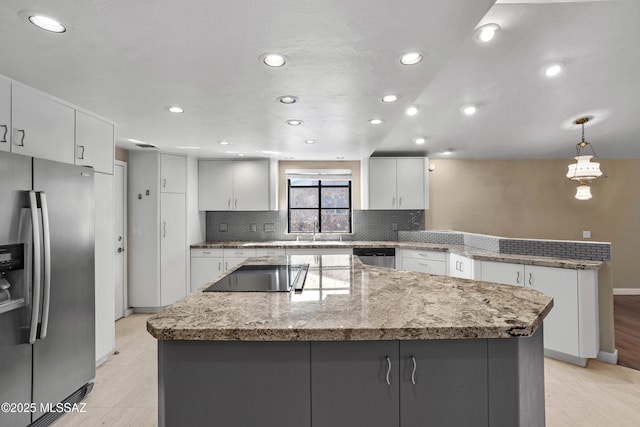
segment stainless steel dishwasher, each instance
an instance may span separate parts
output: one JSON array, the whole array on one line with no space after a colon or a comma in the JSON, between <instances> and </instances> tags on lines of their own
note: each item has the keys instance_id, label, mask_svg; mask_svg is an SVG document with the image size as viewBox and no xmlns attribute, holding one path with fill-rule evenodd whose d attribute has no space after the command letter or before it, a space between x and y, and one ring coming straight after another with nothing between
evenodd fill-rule
<instances>
[{"instance_id":1,"label":"stainless steel dishwasher","mask_svg":"<svg viewBox=\"0 0 640 427\"><path fill-rule=\"evenodd\" d=\"M361 261L365 264L386 267L391 268L395 268L395 248L353 248L353 255L358 256Z\"/></svg>"}]
</instances>

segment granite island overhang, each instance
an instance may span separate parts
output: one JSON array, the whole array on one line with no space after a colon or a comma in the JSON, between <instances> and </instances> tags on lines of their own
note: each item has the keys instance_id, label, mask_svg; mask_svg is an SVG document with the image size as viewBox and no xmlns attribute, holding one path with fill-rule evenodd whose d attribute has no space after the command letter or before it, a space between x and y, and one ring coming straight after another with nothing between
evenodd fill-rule
<instances>
[{"instance_id":1,"label":"granite island overhang","mask_svg":"<svg viewBox=\"0 0 640 427\"><path fill-rule=\"evenodd\" d=\"M432 420L438 425L463 425L472 419L474 425L544 425L544 384L542 322L553 306L552 298L528 288L440 276L363 265L357 257L344 255L250 258L245 264L310 263L304 290L300 294L285 292L256 293L234 292L204 293L202 288L148 319L147 329L159 342L159 425L201 425L215 418L222 425L273 425L284 426L363 425L372 426L407 425ZM295 406L281 396L295 396ZM465 411L455 410L462 404Z\"/></svg>"}]
</instances>

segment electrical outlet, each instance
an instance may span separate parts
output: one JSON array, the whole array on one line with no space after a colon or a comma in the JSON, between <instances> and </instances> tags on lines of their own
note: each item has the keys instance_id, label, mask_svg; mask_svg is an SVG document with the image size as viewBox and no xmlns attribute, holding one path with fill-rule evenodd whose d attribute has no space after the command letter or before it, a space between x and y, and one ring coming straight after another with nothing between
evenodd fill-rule
<instances>
[{"instance_id":1,"label":"electrical outlet","mask_svg":"<svg viewBox=\"0 0 640 427\"><path fill-rule=\"evenodd\" d=\"M590 239L591 237L591 231L583 231L583 238L586 239Z\"/></svg>"},{"instance_id":2,"label":"electrical outlet","mask_svg":"<svg viewBox=\"0 0 640 427\"><path fill-rule=\"evenodd\" d=\"M257 232L257 224L253 223L250 228L251 230L251 232Z\"/></svg>"},{"instance_id":3,"label":"electrical outlet","mask_svg":"<svg viewBox=\"0 0 640 427\"><path fill-rule=\"evenodd\" d=\"M392 223L392 231L398 231L398 224L396 223Z\"/></svg>"},{"instance_id":4,"label":"electrical outlet","mask_svg":"<svg viewBox=\"0 0 640 427\"><path fill-rule=\"evenodd\" d=\"M219 231L222 232L227 232L228 230L228 225L225 223L220 223L219 226Z\"/></svg>"}]
</instances>

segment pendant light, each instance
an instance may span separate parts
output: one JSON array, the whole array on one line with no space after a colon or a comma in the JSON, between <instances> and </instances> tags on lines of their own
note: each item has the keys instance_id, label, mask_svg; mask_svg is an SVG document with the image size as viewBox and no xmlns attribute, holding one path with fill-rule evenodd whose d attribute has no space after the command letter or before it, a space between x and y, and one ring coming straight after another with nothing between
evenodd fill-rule
<instances>
[{"instance_id":1,"label":"pendant light","mask_svg":"<svg viewBox=\"0 0 640 427\"><path fill-rule=\"evenodd\" d=\"M600 167L600 163L591 161L596 155L592 145L584 139L584 125L592 118L588 117L583 117L578 119L574 123L582 126L582 138L580 143L576 144L576 154L575 158L576 162L568 166L567 178L579 182L575 198L581 200L587 200L592 197L589 184L592 181L604 175ZM589 149L591 154L586 153Z\"/></svg>"}]
</instances>

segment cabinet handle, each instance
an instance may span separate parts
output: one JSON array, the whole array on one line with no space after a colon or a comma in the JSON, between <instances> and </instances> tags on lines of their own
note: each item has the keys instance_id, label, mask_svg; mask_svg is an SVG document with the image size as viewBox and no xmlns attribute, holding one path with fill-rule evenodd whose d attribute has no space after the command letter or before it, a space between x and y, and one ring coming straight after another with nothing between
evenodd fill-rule
<instances>
[{"instance_id":1,"label":"cabinet handle","mask_svg":"<svg viewBox=\"0 0 640 427\"><path fill-rule=\"evenodd\" d=\"M416 360L414 356L410 356L411 360L412 360L413 368L411 375L411 381L413 385L416 385L415 376L415 375L417 368L417 364Z\"/></svg>"},{"instance_id":2,"label":"cabinet handle","mask_svg":"<svg viewBox=\"0 0 640 427\"><path fill-rule=\"evenodd\" d=\"M518 270L517 274L517 278L516 280L517 284L520 284L520 273Z\"/></svg>"},{"instance_id":3,"label":"cabinet handle","mask_svg":"<svg viewBox=\"0 0 640 427\"><path fill-rule=\"evenodd\" d=\"M221 262L219 262L218 265L218 271L221 271Z\"/></svg>"},{"instance_id":4,"label":"cabinet handle","mask_svg":"<svg viewBox=\"0 0 640 427\"><path fill-rule=\"evenodd\" d=\"M237 209L238 202L236 198L235 200L234 207L234 209Z\"/></svg>"},{"instance_id":5,"label":"cabinet handle","mask_svg":"<svg viewBox=\"0 0 640 427\"><path fill-rule=\"evenodd\" d=\"M163 188L166 188L166 184L167 180L165 179L163 179Z\"/></svg>"},{"instance_id":6,"label":"cabinet handle","mask_svg":"<svg viewBox=\"0 0 640 427\"><path fill-rule=\"evenodd\" d=\"M163 222L163 237L166 238L166 222Z\"/></svg>"},{"instance_id":7,"label":"cabinet handle","mask_svg":"<svg viewBox=\"0 0 640 427\"><path fill-rule=\"evenodd\" d=\"M390 360L389 356L386 356L386 360L388 365L388 368L386 374L386 379L387 385L391 386L390 378L390 374L392 367L391 358Z\"/></svg>"},{"instance_id":8,"label":"cabinet handle","mask_svg":"<svg viewBox=\"0 0 640 427\"><path fill-rule=\"evenodd\" d=\"M402 201L402 197L399 198L399 203L398 207L401 207Z\"/></svg>"},{"instance_id":9,"label":"cabinet handle","mask_svg":"<svg viewBox=\"0 0 640 427\"><path fill-rule=\"evenodd\" d=\"M392 207L395 207L395 202L396 198L394 196L392 199Z\"/></svg>"},{"instance_id":10,"label":"cabinet handle","mask_svg":"<svg viewBox=\"0 0 640 427\"><path fill-rule=\"evenodd\" d=\"M79 155L78 159L83 160L84 160L84 156L85 148L83 145L78 145L78 149L81 149L81 151Z\"/></svg>"},{"instance_id":11,"label":"cabinet handle","mask_svg":"<svg viewBox=\"0 0 640 427\"><path fill-rule=\"evenodd\" d=\"M26 135L26 133L24 129L17 129L15 130L19 133L22 133L22 137L19 144L17 142L17 138L16 141L16 146L20 146L24 147L24 142Z\"/></svg>"},{"instance_id":12,"label":"cabinet handle","mask_svg":"<svg viewBox=\"0 0 640 427\"><path fill-rule=\"evenodd\" d=\"M225 262L225 271L228 270L228 262Z\"/></svg>"},{"instance_id":13,"label":"cabinet handle","mask_svg":"<svg viewBox=\"0 0 640 427\"><path fill-rule=\"evenodd\" d=\"M204 251L201 253L209 255L210 254L212 253L209 251Z\"/></svg>"},{"instance_id":14,"label":"cabinet handle","mask_svg":"<svg viewBox=\"0 0 640 427\"><path fill-rule=\"evenodd\" d=\"M464 264L461 260L460 263L460 272L464 272Z\"/></svg>"},{"instance_id":15,"label":"cabinet handle","mask_svg":"<svg viewBox=\"0 0 640 427\"><path fill-rule=\"evenodd\" d=\"M4 128L4 132L2 141L0 141L0 143L7 143L7 139L6 139L8 131L8 126L6 125L0 125L0 127L2 127Z\"/></svg>"},{"instance_id":16,"label":"cabinet handle","mask_svg":"<svg viewBox=\"0 0 640 427\"><path fill-rule=\"evenodd\" d=\"M530 271L529 278L528 282L530 286L531 284L532 286L532 274Z\"/></svg>"},{"instance_id":17,"label":"cabinet handle","mask_svg":"<svg viewBox=\"0 0 640 427\"><path fill-rule=\"evenodd\" d=\"M418 265L427 267L429 265L426 263L418 263Z\"/></svg>"}]
</instances>

